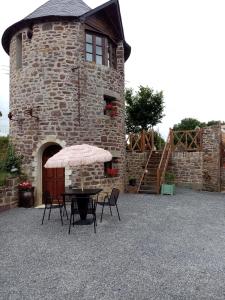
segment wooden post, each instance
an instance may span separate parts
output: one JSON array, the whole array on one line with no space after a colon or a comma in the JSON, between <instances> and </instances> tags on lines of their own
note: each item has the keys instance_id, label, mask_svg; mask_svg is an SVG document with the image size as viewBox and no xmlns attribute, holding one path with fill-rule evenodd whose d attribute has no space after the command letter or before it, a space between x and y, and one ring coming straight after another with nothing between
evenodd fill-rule
<instances>
[{"instance_id":1,"label":"wooden post","mask_svg":"<svg viewBox=\"0 0 225 300\"><path fill-rule=\"evenodd\" d=\"M170 139L169 137L169 142L171 145L172 151L174 151L174 136L173 131L170 127L169 132Z\"/></svg>"},{"instance_id":2,"label":"wooden post","mask_svg":"<svg viewBox=\"0 0 225 300\"><path fill-rule=\"evenodd\" d=\"M151 147L154 151L154 132L152 127L151 132ZM160 141L161 143L161 140Z\"/></svg>"},{"instance_id":3,"label":"wooden post","mask_svg":"<svg viewBox=\"0 0 225 300\"><path fill-rule=\"evenodd\" d=\"M146 131L142 130L141 135L141 142L140 140L141 144L141 152L144 152L145 150L145 132Z\"/></svg>"}]
</instances>

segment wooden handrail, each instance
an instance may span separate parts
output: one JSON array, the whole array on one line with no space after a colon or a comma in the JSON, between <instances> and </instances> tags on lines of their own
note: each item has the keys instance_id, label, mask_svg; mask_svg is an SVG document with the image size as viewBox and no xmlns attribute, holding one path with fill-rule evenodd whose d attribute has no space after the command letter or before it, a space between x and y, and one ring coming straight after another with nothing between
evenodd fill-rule
<instances>
[{"instance_id":1,"label":"wooden handrail","mask_svg":"<svg viewBox=\"0 0 225 300\"><path fill-rule=\"evenodd\" d=\"M147 173L146 171L147 169L148 164L152 155L153 149L153 147L151 150L148 158L143 172L138 186L137 192L141 191L140 190L141 185L145 176Z\"/></svg>"},{"instance_id":2,"label":"wooden handrail","mask_svg":"<svg viewBox=\"0 0 225 300\"><path fill-rule=\"evenodd\" d=\"M151 150L153 147L154 149L154 134L153 130L149 131L147 131L143 130L142 132L138 133L131 133L127 136L126 141L126 145L127 151L132 151L143 152Z\"/></svg>"},{"instance_id":3,"label":"wooden handrail","mask_svg":"<svg viewBox=\"0 0 225 300\"><path fill-rule=\"evenodd\" d=\"M195 130L183 130L173 131L173 151L201 151L202 147L202 129L197 129Z\"/></svg>"},{"instance_id":4,"label":"wooden handrail","mask_svg":"<svg viewBox=\"0 0 225 300\"><path fill-rule=\"evenodd\" d=\"M169 160L170 155L172 151L172 138L173 134L171 128L165 145L163 151L159 165L157 169L157 193L161 192L160 191L160 187L164 179L165 174L166 170Z\"/></svg>"}]
</instances>

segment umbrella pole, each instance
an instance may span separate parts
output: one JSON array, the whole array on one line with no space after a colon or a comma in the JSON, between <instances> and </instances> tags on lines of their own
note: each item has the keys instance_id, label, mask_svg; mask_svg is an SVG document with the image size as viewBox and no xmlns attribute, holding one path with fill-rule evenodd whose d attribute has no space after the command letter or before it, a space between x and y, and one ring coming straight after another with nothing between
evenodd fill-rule
<instances>
[{"instance_id":1,"label":"umbrella pole","mask_svg":"<svg viewBox=\"0 0 225 300\"><path fill-rule=\"evenodd\" d=\"M84 187L84 183L83 170L82 165L81 168L81 188L83 192Z\"/></svg>"}]
</instances>

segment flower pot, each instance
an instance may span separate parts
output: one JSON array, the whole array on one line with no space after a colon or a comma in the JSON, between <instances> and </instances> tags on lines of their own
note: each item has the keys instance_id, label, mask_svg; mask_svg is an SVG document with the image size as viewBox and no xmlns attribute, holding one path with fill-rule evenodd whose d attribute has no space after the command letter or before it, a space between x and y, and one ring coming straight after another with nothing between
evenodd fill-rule
<instances>
[{"instance_id":1,"label":"flower pot","mask_svg":"<svg viewBox=\"0 0 225 300\"><path fill-rule=\"evenodd\" d=\"M34 206L34 194L33 189L31 190L19 190L19 205L20 207L24 207L28 208Z\"/></svg>"},{"instance_id":2,"label":"flower pot","mask_svg":"<svg viewBox=\"0 0 225 300\"><path fill-rule=\"evenodd\" d=\"M134 178L130 179L129 180L129 185L131 186L135 186L136 184L136 179Z\"/></svg>"},{"instance_id":3,"label":"flower pot","mask_svg":"<svg viewBox=\"0 0 225 300\"><path fill-rule=\"evenodd\" d=\"M175 184L162 184L161 187L161 195L174 195L175 191Z\"/></svg>"}]
</instances>

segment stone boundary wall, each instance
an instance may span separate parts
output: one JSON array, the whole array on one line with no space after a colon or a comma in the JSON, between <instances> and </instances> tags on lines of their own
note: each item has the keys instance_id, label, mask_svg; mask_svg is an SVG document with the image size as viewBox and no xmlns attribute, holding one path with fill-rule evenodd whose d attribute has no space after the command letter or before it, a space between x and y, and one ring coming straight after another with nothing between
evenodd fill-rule
<instances>
[{"instance_id":1,"label":"stone boundary wall","mask_svg":"<svg viewBox=\"0 0 225 300\"><path fill-rule=\"evenodd\" d=\"M18 188L17 188L19 180L17 179L19 178L11 178L6 180L6 185L2 187L0 187L0 212L6 210L10 208L13 208L18 206Z\"/></svg>"},{"instance_id":2,"label":"stone boundary wall","mask_svg":"<svg viewBox=\"0 0 225 300\"><path fill-rule=\"evenodd\" d=\"M215 125L208 127L204 128L203 133L203 140L202 145L203 149L203 189L207 191L215 191L219 192L221 189L220 185L221 181L220 169L221 151L221 126L219 125Z\"/></svg>"},{"instance_id":3,"label":"stone boundary wall","mask_svg":"<svg viewBox=\"0 0 225 300\"><path fill-rule=\"evenodd\" d=\"M203 162L203 153L201 152L173 152L168 170L174 173L176 178L175 181L177 185L189 188L198 189L196 190L201 190L203 186L202 172Z\"/></svg>"},{"instance_id":4,"label":"stone boundary wall","mask_svg":"<svg viewBox=\"0 0 225 300\"><path fill-rule=\"evenodd\" d=\"M214 125L209 127L203 128L202 145L202 152L173 152L167 169L175 174L176 180L176 185L201 190L216 192L220 192L221 188L225 190L225 170L221 164L221 125ZM149 153L142 153L128 152L126 156L127 163L126 186L128 187L129 178L136 178L138 184L147 160Z\"/></svg>"},{"instance_id":5,"label":"stone boundary wall","mask_svg":"<svg viewBox=\"0 0 225 300\"><path fill-rule=\"evenodd\" d=\"M136 179L136 184L138 187L139 182L146 164L148 156L149 156L149 152L137 153L139 152L127 152L126 155L126 173L125 180L126 192L128 189L129 183L129 179L134 178Z\"/></svg>"}]
</instances>

